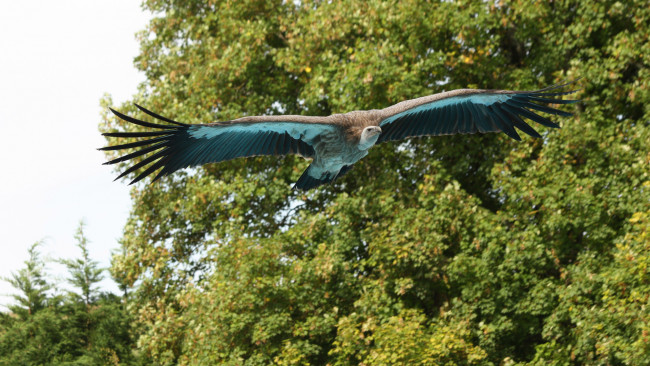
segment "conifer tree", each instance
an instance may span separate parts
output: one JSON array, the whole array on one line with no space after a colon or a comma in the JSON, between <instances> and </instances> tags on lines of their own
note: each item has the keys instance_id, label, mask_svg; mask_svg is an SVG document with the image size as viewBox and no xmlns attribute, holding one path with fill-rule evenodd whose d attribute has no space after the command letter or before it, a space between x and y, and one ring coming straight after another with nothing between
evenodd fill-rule
<instances>
[{"instance_id":1,"label":"conifer tree","mask_svg":"<svg viewBox=\"0 0 650 366\"><path fill-rule=\"evenodd\" d=\"M67 281L79 290L78 295L87 307L97 299L97 285L103 278L102 272L105 270L98 267L98 262L91 259L88 250L88 240L85 236L84 231L84 222L80 221L75 237L77 242L77 246L81 251L81 257L74 259L64 259L60 260L68 269L70 276Z\"/></svg>"},{"instance_id":2,"label":"conifer tree","mask_svg":"<svg viewBox=\"0 0 650 366\"><path fill-rule=\"evenodd\" d=\"M25 262L25 267L12 274L10 278L3 279L11 284L19 293L12 295L17 304L9 306L10 310L24 319L28 316L34 314L47 306L48 295L47 292L52 289L52 285L46 281L45 264L41 259L39 250L40 242L35 242L28 250L28 258Z\"/></svg>"}]
</instances>

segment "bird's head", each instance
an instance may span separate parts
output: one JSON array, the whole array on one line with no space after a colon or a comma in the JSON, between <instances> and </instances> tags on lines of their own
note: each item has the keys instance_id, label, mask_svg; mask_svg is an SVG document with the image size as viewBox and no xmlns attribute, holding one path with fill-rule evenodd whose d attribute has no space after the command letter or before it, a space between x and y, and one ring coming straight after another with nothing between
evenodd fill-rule
<instances>
[{"instance_id":1,"label":"bird's head","mask_svg":"<svg viewBox=\"0 0 650 366\"><path fill-rule=\"evenodd\" d=\"M359 145L359 150L366 150L373 146L376 142L378 138L382 131L379 126L369 126L364 128L361 134Z\"/></svg>"}]
</instances>

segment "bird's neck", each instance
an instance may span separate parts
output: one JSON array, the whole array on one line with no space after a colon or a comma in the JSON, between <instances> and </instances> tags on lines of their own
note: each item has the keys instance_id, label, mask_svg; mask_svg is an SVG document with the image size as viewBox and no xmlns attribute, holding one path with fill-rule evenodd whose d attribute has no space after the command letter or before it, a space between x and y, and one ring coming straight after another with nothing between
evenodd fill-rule
<instances>
[{"instance_id":1,"label":"bird's neck","mask_svg":"<svg viewBox=\"0 0 650 366\"><path fill-rule=\"evenodd\" d=\"M361 151L367 150L372 147L376 143L379 136L377 133L376 135L369 137L365 136L365 134L362 134L360 138L358 146L359 150L363 150Z\"/></svg>"}]
</instances>

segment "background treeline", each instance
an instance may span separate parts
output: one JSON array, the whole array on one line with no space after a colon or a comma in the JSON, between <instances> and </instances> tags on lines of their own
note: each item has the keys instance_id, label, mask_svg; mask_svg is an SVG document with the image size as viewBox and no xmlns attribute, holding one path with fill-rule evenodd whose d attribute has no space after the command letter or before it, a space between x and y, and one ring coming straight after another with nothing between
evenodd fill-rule
<instances>
[{"instance_id":1,"label":"background treeline","mask_svg":"<svg viewBox=\"0 0 650 366\"><path fill-rule=\"evenodd\" d=\"M180 364L447 365L650 365L650 356L650 70L650 8L645 1L426 1L422 0L370 1L195 1L147 0L142 4L156 15L140 35L141 51L134 64L148 77L132 100L163 115L193 123L232 119L244 115L288 113L318 115L384 107L405 99L466 87L529 90L580 77L577 96L582 102L565 108L576 116L559 120L560 131L536 126L544 138L517 142L499 134L428 138L378 146L346 176L332 185L303 194L289 189L308 163L297 157L241 159L178 173L152 185L142 182L132 190L133 207L111 269L114 278L128 291L126 319L130 319L139 362L166 365ZM105 113L101 131L135 129ZM117 108L146 120L130 102ZM114 349L120 363L135 362L131 355Z\"/></svg>"}]
</instances>

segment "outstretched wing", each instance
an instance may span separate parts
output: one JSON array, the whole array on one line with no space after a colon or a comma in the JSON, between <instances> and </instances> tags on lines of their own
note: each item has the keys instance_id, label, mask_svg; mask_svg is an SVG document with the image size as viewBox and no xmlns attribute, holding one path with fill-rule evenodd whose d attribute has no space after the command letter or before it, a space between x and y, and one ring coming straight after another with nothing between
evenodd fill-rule
<instances>
[{"instance_id":1,"label":"outstretched wing","mask_svg":"<svg viewBox=\"0 0 650 366\"><path fill-rule=\"evenodd\" d=\"M153 181L183 168L248 156L297 154L306 157L311 157L315 154L313 145L324 131L331 131L338 128L325 117L291 116L265 116L247 117L228 122L208 124L185 124L163 117L140 106L136 105L143 112L155 118L172 124L156 124L139 120L125 115L111 109L114 114L124 120L145 127L157 129L149 132L107 132L104 136L121 138L148 137L148 139L135 142L101 148L99 150L117 150L139 148L138 150L105 163L113 164L125 161L152 153L123 172L116 179L120 178L139 169L146 167L130 184L137 182L160 169Z\"/></svg>"},{"instance_id":2,"label":"outstretched wing","mask_svg":"<svg viewBox=\"0 0 650 366\"><path fill-rule=\"evenodd\" d=\"M541 112L563 116L571 116L572 114L544 105L548 104L572 104L579 100L562 100L561 96L573 93L578 90L564 92L556 91L572 82L535 91L520 91L461 89L406 101L397 104L380 111L382 119L379 125L383 131L377 143L415 136L441 135L495 132L503 132L514 139L522 140L515 130L516 128L533 137L541 136L522 119L526 118L548 127L559 128L555 123L536 113Z\"/></svg>"}]
</instances>

